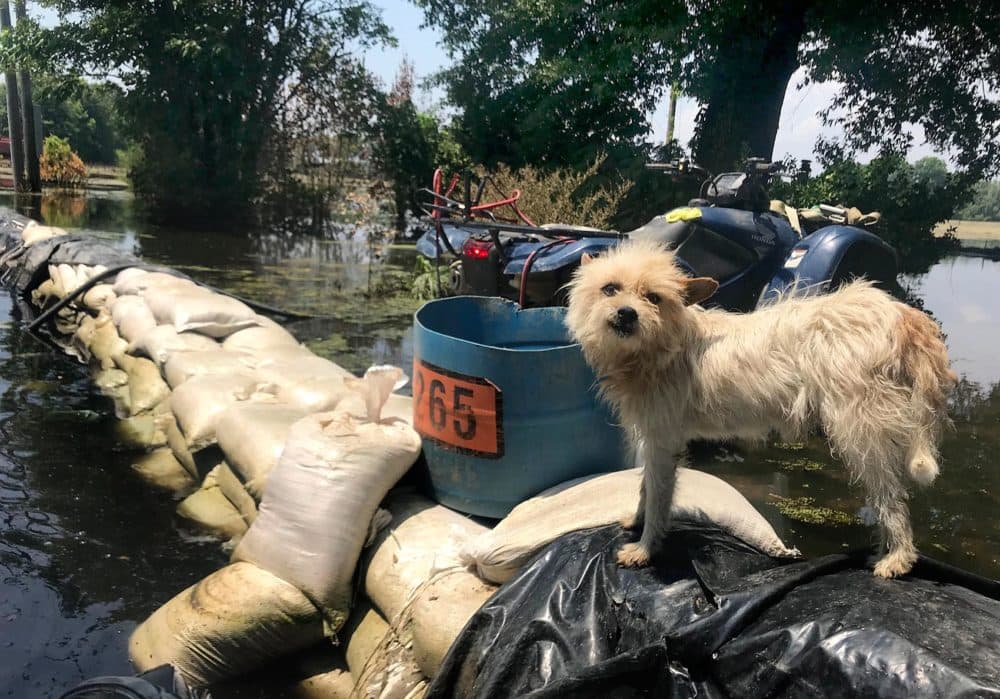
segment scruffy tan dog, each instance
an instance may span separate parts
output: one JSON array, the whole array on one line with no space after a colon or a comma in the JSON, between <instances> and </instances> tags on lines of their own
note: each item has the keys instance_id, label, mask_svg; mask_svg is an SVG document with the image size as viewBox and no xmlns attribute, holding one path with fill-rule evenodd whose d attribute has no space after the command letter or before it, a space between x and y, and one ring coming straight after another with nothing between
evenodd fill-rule
<instances>
[{"instance_id":1,"label":"scruffy tan dog","mask_svg":"<svg viewBox=\"0 0 1000 699\"><path fill-rule=\"evenodd\" d=\"M598 258L586 258L571 283L566 323L598 376L602 396L612 404L632 437L636 458L645 469L638 513L625 527L643 530L639 542L625 545L617 554L620 565L641 567L665 548L674 485L676 457L691 439L765 439L773 429L791 440L819 426L828 438L832 451L845 462L853 480L860 482L879 521L884 556L875 566L875 575L888 578L908 573L917 558L907 507L906 478L925 486L938 475L937 444L946 421L946 398L955 381L937 325L923 313L898 302L866 282L853 282L828 295L793 296L750 314L737 314L694 306L714 294L719 284L710 278L687 278L674 263L673 255L655 244L630 242Z\"/></svg>"}]
</instances>

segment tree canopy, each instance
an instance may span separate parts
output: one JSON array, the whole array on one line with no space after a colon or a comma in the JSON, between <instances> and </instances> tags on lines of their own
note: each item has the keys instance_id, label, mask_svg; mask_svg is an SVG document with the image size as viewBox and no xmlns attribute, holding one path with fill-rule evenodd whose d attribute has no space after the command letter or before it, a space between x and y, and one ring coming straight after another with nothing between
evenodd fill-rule
<instances>
[{"instance_id":1,"label":"tree canopy","mask_svg":"<svg viewBox=\"0 0 1000 699\"><path fill-rule=\"evenodd\" d=\"M353 86L361 71L351 51L388 38L388 32L367 0L219 0L171 0L104 2L93 0L46 0L45 4L59 11L61 23L50 30L20 22L5 43L8 62L39 67L45 72L112 77L123 86L123 115L130 134L145 156L134 165L133 181L137 189L151 195L167 213L182 211L195 215L224 211L233 215L246 208L263 187L264 159L285 120L297 118L305 101L324 102L327 108L334 99L328 91Z\"/></svg>"},{"instance_id":2,"label":"tree canopy","mask_svg":"<svg viewBox=\"0 0 1000 699\"><path fill-rule=\"evenodd\" d=\"M730 167L747 154L771 157L786 89L795 70L804 69L805 81L836 81L844 85L823 118L842 127L848 146L901 153L914 139L913 126L920 126L930 144L953 155L956 166L978 174L1000 170L1000 6L995 3L909 2L868 3L857 0L782 2L775 0L669 0L663 1L521 0L471 3L460 0L418 0L431 24L440 27L454 64L439 77L460 113L460 133L471 154L486 161L585 163L597 149L635 149L647 131L646 115L675 82L701 104L693 143L696 159L716 171Z\"/></svg>"}]
</instances>

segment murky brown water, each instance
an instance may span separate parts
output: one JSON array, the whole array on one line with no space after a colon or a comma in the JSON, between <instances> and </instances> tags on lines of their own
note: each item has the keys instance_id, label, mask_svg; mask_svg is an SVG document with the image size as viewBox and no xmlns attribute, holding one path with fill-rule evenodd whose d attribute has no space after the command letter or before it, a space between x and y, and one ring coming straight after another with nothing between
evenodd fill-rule
<instances>
[{"instance_id":1,"label":"murky brown water","mask_svg":"<svg viewBox=\"0 0 1000 699\"><path fill-rule=\"evenodd\" d=\"M9 299L1 297L0 308L0 697L47 696L92 675L130 672L125 651L128 634L154 607L225 562L217 544L196 538L173 517L173 502L131 476L128 455L115 450L107 403L91 387L84 368L52 352L26 335L11 313ZM198 280L273 306L330 317L292 323L289 328L316 351L358 372L373 363L389 362L408 366L412 360L411 315L419 303L408 290L414 259L412 248L385 245L379 228L348 229L353 235L327 239L263 231L196 233L158 228L142 222L127 199L92 199L47 204L43 213L56 224L81 229L113 241L148 260L176 267ZM915 495L912 504L918 546L929 555L990 577L1000 577L1000 473L993 460L1000 451L1000 324L995 302L1000 296L1000 264L968 257L944 260L909 284L944 326L955 365L964 377L952 407L957 429L946 438L941 478L931 490ZM713 449L695 456L696 465L725 477L754 502L788 542L812 557L868 544L871 532L856 519L863 502L820 440L743 452Z\"/></svg>"}]
</instances>

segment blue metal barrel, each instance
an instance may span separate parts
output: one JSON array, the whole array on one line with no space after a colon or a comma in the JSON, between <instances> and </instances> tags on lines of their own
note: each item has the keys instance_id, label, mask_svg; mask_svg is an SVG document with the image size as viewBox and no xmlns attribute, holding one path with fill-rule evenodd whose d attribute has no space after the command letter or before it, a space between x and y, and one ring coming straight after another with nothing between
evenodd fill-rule
<instances>
[{"instance_id":1,"label":"blue metal barrel","mask_svg":"<svg viewBox=\"0 0 1000 699\"><path fill-rule=\"evenodd\" d=\"M421 433L434 497L441 503L470 514L501 518L520 502L555 484L582 476L626 467L622 432L595 392L595 379L578 346L570 341L564 324L565 308L520 309L516 304L496 297L456 297L427 302L415 315L413 384L415 428Z\"/></svg>"}]
</instances>

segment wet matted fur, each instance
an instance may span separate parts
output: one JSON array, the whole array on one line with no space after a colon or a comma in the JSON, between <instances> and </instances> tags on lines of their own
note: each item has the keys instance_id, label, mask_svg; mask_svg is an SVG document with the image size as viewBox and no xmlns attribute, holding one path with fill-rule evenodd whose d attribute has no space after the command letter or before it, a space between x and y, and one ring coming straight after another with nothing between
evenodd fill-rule
<instances>
[{"instance_id":1,"label":"wet matted fur","mask_svg":"<svg viewBox=\"0 0 1000 699\"><path fill-rule=\"evenodd\" d=\"M938 474L938 441L947 422L946 400L955 382L938 326L923 313L897 301L865 281L856 281L826 295L791 295L770 306L744 315L694 306L710 296L719 285L709 278L688 278L677 268L671 253L651 243L626 243L599 258L585 259L570 285L567 325L598 376L602 396L612 404L631 439L637 462L645 468L639 511L629 526L643 531L639 542L624 546L617 556L622 565L644 565L665 547L677 457L691 439L766 439L773 429L792 440L819 426L855 481L860 483L879 523L884 556L875 565L876 576L891 577L908 573L917 557L906 503L908 481L928 486Z\"/></svg>"}]
</instances>

